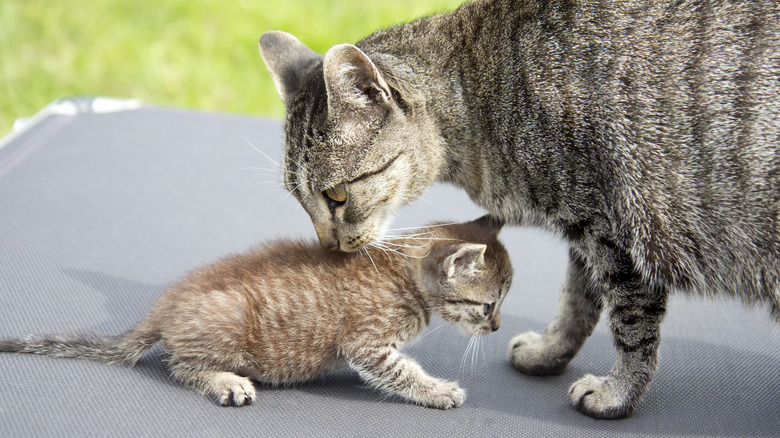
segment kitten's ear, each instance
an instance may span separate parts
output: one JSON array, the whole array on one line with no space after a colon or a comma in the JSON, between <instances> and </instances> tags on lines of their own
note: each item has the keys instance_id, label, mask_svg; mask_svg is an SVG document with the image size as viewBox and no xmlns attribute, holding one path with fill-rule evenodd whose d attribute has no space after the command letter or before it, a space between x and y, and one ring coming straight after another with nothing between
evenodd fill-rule
<instances>
[{"instance_id":1,"label":"kitten's ear","mask_svg":"<svg viewBox=\"0 0 780 438\"><path fill-rule=\"evenodd\" d=\"M333 47L326 52L323 63L323 69L328 97L329 111L337 115L345 107L351 109L359 109L368 107L372 104L389 102L391 95L390 88L376 66L367 55L354 45L348 44L340 44Z\"/></svg>"},{"instance_id":2,"label":"kitten's ear","mask_svg":"<svg viewBox=\"0 0 780 438\"><path fill-rule=\"evenodd\" d=\"M477 244L465 243L458 246L454 253L444 259L443 267L448 279L473 276L484 263L484 256L487 246L483 244Z\"/></svg>"},{"instance_id":3,"label":"kitten's ear","mask_svg":"<svg viewBox=\"0 0 780 438\"><path fill-rule=\"evenodd\" d=\"M504 223L503 221L490 214L487 214L471 222L491 232L492 234L497 235L503 227Z\"/></svg>"},{"instance_id":4,"label":"kitten's ear","mask_svg":"<svg viewBox=\"0 0 780 438\"><path fill-rule=\"evenodd\" d=\"M316 65L322 61L323 57L310 49L289 33L278 31L271 31L263 34L259 40L259 48L260 54L270 73L276 86L277 90L285 105L289 106L302 86L306 74Z\"/></svg>"}]
</instances>

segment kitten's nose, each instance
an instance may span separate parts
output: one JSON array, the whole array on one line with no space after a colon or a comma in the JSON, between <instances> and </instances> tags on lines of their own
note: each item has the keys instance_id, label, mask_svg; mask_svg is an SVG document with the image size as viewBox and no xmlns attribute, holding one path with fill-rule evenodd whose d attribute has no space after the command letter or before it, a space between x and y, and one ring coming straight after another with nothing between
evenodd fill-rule
<instances>
[{"instance_id":1,"label":"kitten's nose","mask_svg":"<svg viewBox=\"0 0 780 438\"><path fill-rule=\"evenodd\" d=\"M491 321L491 327L492 331L496 331L499 329L500 325L500 317L497 317L492 320Z\"/></svg>"}]
</instances>

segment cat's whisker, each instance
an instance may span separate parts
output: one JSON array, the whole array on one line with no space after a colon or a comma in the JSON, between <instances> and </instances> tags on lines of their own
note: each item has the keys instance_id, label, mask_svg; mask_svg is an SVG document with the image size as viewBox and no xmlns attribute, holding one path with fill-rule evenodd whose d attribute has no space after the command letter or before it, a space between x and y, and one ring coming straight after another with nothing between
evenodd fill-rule
<instances>
[{"instance_id":1,"label":"cat's whisker","mask_svg":"<svg viewBox=\"0 0 780 438\"><path fill-rule=\"evenodd\" d=\"M376 265L367 248L364 247L363 250L368 257L374 267L375 270L378 275L379 273L379 271Z\"/></svg>"},{"instance_id":2,"label":"cat's whisker","mask_svg":"<svg viewBox=\"0 0 780 438\"><path fill-rule=\"evenodd\" d=\"M408 255L399 251L384 245L383 244L374 242L372 245L380 249L386 253L391 252L398 254L402 256L406 256Z\"/></svg>"},{"instance_id":3,"label":"cat's whisker","mask_svg":"<svg viewBox=\"0 0 780 438\"><path fill-rule=\"evenodd\" d=\"M280 175L281 171L280 169L275 169L260 167L243 167L238 169L243 170L249 170L262 171L266 171L271 172L276 175Z\"/></svg>"},{"instance_id":4,"label":"cat's whisker","mask_svg":"<svg viewBox=\"0 0 780 438\"><path fill-rule=\"evenodd\" d=\"M289 189L288 193L283 200L285 200L289 198L289 196L293 194L293 192L305 184L309 182L307 181L303 181L297 185L290 190Z\"/></svg>"},{"instance_id":5,"label":"cat's whisker","mask_svg":"<svg viewBox=\"0 0 780 438\"><path fill-rule=\"evenodd\" d=\"M365 247L370 248L375 248L378 250L382 251L388 259L388 260L392 260L390 256L385 249L384 249L376 244L376 242L371 242Z\"/></svg>"},{"instance_id":6,"label":"cat's whisker","mask_svg":"<svg viewBox=\"0 0 780 438\"><path fill-rule=\"evenodd\" d=\"M269 160L272 163L281 169L281 165L279 163L274 160L260 149L253 144L248 138L244 137L242 138L254 149L259 153Z\"/></svg>"},{"instance_id":7,"label":"cat's whisker","mask_svg":"<svg viewBox=\"0 0 780 438\"><path fill-rule=\"evenodd\" d=\"M436 207L436 205L432 202L422 197L417 199L419 201L428 204L432 207Z\"/></svg>"},{"instance_id":8,"label":"cat's whisker","mask_svg":"<svg viewBox=\"0 0 780 438\"><path fill-rule=\"evenodd\" d=\"M282 189L284 187L277 181L261 181L263 182L253 183L246 187L247 190L250 189L263 185L275 184L275 187Z\"/></svg>"},{"instance_id":9,"label":"cat's whisker","mask_svg":"<svg viewBox=\"0 0 780 438\"><path fill-rule=\"evenodd\" d=\"M299 178L304 178L304 180L306 176L305 174L301 172L297 172L292 170L287 169L282 171L283 174L290 174L295 176Z\"/></svg>"},{"instance_id":10,"label":"cat's whisker","mask_svg":"<svg viewBox=\"0 0 780 438\"><path fill-rule=\"evenodd\" d=\"M429 239L419 238L421 239L412 239L410 240L420 241L419 244L411 244L414 243L419 243L417 242L406 242L402 239L389 239L382 237L375 240L383 244L399 248L408 248L417 249L426 247L430 245ZM399 241L404 243L398 243Z\"/></svg>"},{"instance_id":11,"label":"cat's whisker","mask_svg":"<svg viewBox=\"0 0 780 438\"><path fill-rule=\"evenodd\" d=\"M404 257L420 259L425 257L429 254L418 256L405 253L399 248L394 248L383 243L374 241L369 245L371 245L383 250L395 253L400 255Z\"/></svg>"},{"instance_id":12,"label":"cat's whisker","mask_svg":"<svg viewBox=\"0 0 780 438\"><path fill-rule=\"evenodd\" d=\"M418 249L426 247L430 245L428 243L424 243L419 245L414 245L397 243L393 242L385 241L386 240L381 240L382 244L388 245L391 246L398 248L405 248Z\"/></svg>"},{"instance_id":13,"label":"cat's whisker","mask_svg":"<svg viewBox=\"0 0 780 438\"><path fill-rule=\"evenodd\" d=\"M432 207L436 207L435 206L432 202L427 199L423 197L416 198L412 196L401 195L397 195L397 198L408 204L413 202L415 201L419 201L428 204Z\"/></svg>"},{"instance_id":14,"label":"cat's whisker","mask_svg":"<svg viewBox=\"0 0 780 438\"><path fill-rule=\"evenodd\" d=\"M440 223L429 225L427 225L423 228L435 228L459 224L462 222L450 222L446 223ZM420 227L403 227L399 228L394 228L387 231L396 231L413 230L420 229Z\"/></svg>"}]
</instances>

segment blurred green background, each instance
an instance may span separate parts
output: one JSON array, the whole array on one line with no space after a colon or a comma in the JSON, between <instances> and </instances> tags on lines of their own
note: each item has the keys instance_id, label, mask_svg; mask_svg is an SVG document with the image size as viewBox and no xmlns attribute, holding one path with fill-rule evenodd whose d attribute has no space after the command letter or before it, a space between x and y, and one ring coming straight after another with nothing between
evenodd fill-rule
<instances>
[{"instance_id":1,"label":"blurred green background","mask_svg":"<svg viewBox=\"0 0 780 438\"><path fill-rule=\"evenodd\" d=\"M456 8L464 0L230 0L0 0L0 137L8 133L17 117L30 116L56 98L78 95L98 95L125 98L137 98L152 104L281 117L285 112L258 53L257 40L262 32L277 29L291 32L317 52L323 53L334 44L356 41L376 30L423 16Z\"/></svg>"}]
</instances>

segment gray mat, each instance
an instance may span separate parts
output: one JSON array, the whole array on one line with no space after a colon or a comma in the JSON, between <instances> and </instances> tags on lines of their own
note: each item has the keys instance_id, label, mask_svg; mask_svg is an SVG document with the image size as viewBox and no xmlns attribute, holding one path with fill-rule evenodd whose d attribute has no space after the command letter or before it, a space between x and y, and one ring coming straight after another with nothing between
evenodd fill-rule
<instances>
[{"instance_id":1,"label":"gray mat","mask_svg":"<svg viewBox=\"0 0 780 438\"><path fill-rule=\"evenodd\" d=\"M540 231L514 228L501 231L510 250L517 275L504 305L501 330L484 338L481 351L465 355L468 339L436 318L424 336L405 350L434 375L459 381L469 394L463 407L448 411L431 410L404 403L366 388L352 371L342 370L305 385L288 388L261 388L253 406L226 409L173 381L165 369L161 349L155 348L134 368L15 354L0 354L0 436L399 436L777 436L780 432L780 330L771 322L765 309L746 310L735 302L700 302L674 296L663 329L660 370L635 416L619 421L595 421L578 413L568 404L567 387L584 373L603 374L610 368L615 355L603 321L563 376L537 379L513 371L505 350L511 337L521 331L543 329L556 312L558 289L564 273L566 249L560 241ZM150 107L105 114L48 115L0 148L0 337L67 331L122 332L139 323L165 288L187 272L229 252L242 251L265 239L285 236L314 238L314 231L304 211L280 188L278 175L255 169L276 167L256 147L278 162L281 148L281 122L274 120ZM400 211L395 227L419 226L433 219L468 220L483 214L459 190L437 184L422 200Z\"/></svg>"}]
</instances>

